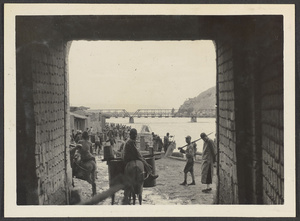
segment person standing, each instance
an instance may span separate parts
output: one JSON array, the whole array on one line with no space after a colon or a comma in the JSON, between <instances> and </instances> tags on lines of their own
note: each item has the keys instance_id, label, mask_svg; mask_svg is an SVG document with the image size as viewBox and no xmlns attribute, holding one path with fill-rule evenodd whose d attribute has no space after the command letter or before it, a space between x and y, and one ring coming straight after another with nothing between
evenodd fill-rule
<instances>
[{"instance_id":1,"label":"person standing","mask_svg":"<svg viewBox=\"0 0 300 221\"><path fill-rule=\"evenodd\" d=\"M71 143L75 142L75 134L74 129L72 129L71 138Z\"/></svg>"},{"instance_id":2,"label":"person standing","mask_svg":"<svg viewBox=\"0 0 300 221\"><path fill-rule=\"evenodd\" d=\"M119 150L118 151L120 154L122 159L124 159L124 148L127 140L127 136L126 134L123 138L123 140L121 140L121 144Z\"/></svg>"},{"instance_id":3,"label":"person standing","mask_svg":"<svg viewBox=\"0 0 300 221\"><path fill-rule=\"evenodd\" d=\"M78 141L82 139L82 131L81 130L77 130L77 132L74 139L76 144L77 142L78 144Z\"/></svg>"},{"instance_id":4,"label":"person standing","mask_svg":"<svg viewBox=\"0 0 300 221\"><path fill-rule=\"evenodd\" d=\"M92 148L92 144L89 140L89 136L87 131L84 131L82 134L82 140L80 140L79 139L78 144L81 144L81 151L80 149L81 157L83 162L86 161L92 160L96 161L94 156L90 153L93 152Z\"/></svg>"},{"instance_id":5,"label":"person standing","mask_svg":"<svg viewBox=\"0 0 300 221\"><path fill-rule=\"evenodd\" d=\"M136 146L137 130L134 128L132 128L129 133L130 139L127 140L125 144L124 151L124 160L125 164L126 164L131 161L135 160L139 160L143 162L144 166L145 169L150 179L155 179L159 176L153 174L152 171L151 165L149 165L139 151Z\"/></svg>"},{"instance_id":6,"label":"person standing","mask_svg":"<svg viewBox=\"0 0 300 221\"><path fill-rule=\"evenodd\" d=\"M152 132L153 147L154 151L157 151L158 149L158 144L157 135L153 133L155 132Z\"/></svg>"},{"instance_id":7,"label":"person standing","mask_svg":"<svg viewBox=\"0 0 300 221\"><path fill-rule=\"evenodd\" d=\"M187 185L187 174L189 171L192 177L192 183L188 184L189 185L195 185L194 168L194 147L192 143L191 142L191 136L187 136L186 138L187 148L186 150L180 149L180 152L186 154L186 157L187 161L184 170L184 181L179 185Z\"/></svg>"},{"instance_id":8,"label":"person standing","mask_svg":"<svg viewBox=\"0 0 300 221\"><path fill-rule=\"evenodd\" d=\"M96 154L100 154L101 149L102 145L101 147L100 137L100 133L98 131L95 136L95 152Z\"/></svg>"},{"instance_id":9,"label":"person standing","mask_svg":"<svg viewBox=\"0 0 300 221\"><path fill-rule=\"evenodd\" d=\"M107 133L107 138L106 142L109 141L111 146L114 147L114 144L116 144L116 142L113 129L109 129Z\"/></svg>"},{"instance_id":10,"label":"person standing","mask_svg":"<svg viewBox=\"0 0 300 221\"><path fill-rule=\"evenodd\" d=\"M203 146L202 157L201 176L201 183L207 185L206 189L204 189L201 191L206 193L211 191L212 189L210 186L211 183L212 185L213 171L216 154L215 147L215 145L212 139L208 138L208 137L205 133L201 133L200 136L203 140L204 141Z\"/></svg>"},{"instance_id":11,"label":"person standing","mask_svg":"<svg viewBox=\"0 0 300 221\"><path fill-rule=\"evenodd\" d=\"M164 149L165 154L170 143L169 138L169 133L167 133L165 137L164 135L164 147L163 145Z\"/></svg>"},{"instance_id":12,"label":"person standing","mask_svg":"<svg viewBox=\"0 0 300 221\"><path fill-rule=\"evenodd\" d=\"M159 135L157 139L158 141L158 151L161 152L162 151L163 143L161 138L160 137Z\"/></svg>"}]
</instances>

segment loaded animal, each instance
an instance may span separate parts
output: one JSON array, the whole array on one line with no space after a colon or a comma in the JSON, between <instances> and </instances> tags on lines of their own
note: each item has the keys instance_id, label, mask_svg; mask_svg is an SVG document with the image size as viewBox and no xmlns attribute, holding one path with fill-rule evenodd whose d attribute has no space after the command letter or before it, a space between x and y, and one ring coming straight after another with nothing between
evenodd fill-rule
<instances>
[{"instance_id":1,"label":"loaded animal","mask_svg":"<svg viewBox=\"0 0 300 221\"><path fill-rule=\"evenodd\" d=\"M124 171L125 178L126 176L130 183L131 184L124 189L124 195L123 204L130 204L131 198L132 196L133 201L133 205L135 205L136 197L137 194L139 202L140 206L142 203L142 196L144 180L144 164L139 160L135 160L128 162L125 168L125 173Z\"/></svg>"},{"instance_id":2,"label":"loaded animal","mask_svg":"<svg viewBox=\"0 0 300 221\"><path fill-rule=\"evenodd\" d=\"M82 161L81 156L81 145L77 143L76 147L71 148L70 151L71 162L72 172L72 178L75 177L86 181L92 185L92 195L96 195L96 185L95 181L96 177L96 163L94 159L90 159L85 161ZM74 183L72 179L72 184L74 187Z\"/></svg>"}]
</instances>

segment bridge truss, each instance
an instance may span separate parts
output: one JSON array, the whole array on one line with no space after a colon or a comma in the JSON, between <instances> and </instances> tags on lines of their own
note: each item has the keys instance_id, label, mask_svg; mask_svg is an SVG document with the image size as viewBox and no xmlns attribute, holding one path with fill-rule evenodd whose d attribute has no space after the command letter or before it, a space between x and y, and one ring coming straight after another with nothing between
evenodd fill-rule
<instances>
[{"instance_id":1,"label":"bridge truss","mask_svg":"<svg viewBox=\"0 0 300 221\"><path fill-rule=\"evenodd\" d=\"M137 118L143 117L147 118L148 117L154 117L152 118L159 117L175 117L178 110L172 109L139 109L131 116L135 117L139 117Z\"/></svg>"},{"instance_id":2,"label":"bridge truss","mask_svg":"<svg viewBox=\"0 0 300 221\"><path fill-rule=\"evenodd\" d=\"M144 118L150 117L154 118L155 117L197 117L215 117L216 111L215 109L203 109L199 111L196 113L189 113L188 111L180 110L180 113L178 109L139 109L131 116L134 117L146 117Z\"/></svg>"},{"instance_id":3,"label":"bridge truss","mask_svg":"<svg viewBox=\"0 0 300 221\"><path fill-rule=\"evenodd\" d=\"M114 117L116 118L123 117L123 118L127 117L131 117L131 115L124 109L100 109L96 110L96 111L102 114L104 114L110 117Z\"/></svg>"},{"instance_id":4,"label":"bridge truss","mask_svg":"<svg viewBox=\"0 0 300 221\"><path fill-rule=\"evenodd\" d=\"M135 118L135 117L142 118L140 117L149 118L160 118L165 117L163 118L174 117L215 117L216 111L215 109L203 109L199 111L196 113L190 113L181 109L179 113L178 111L180 110L176 109L138 109L137 111L129 113L124 109L96 109L98 110L93 110L93 112L98 112L104 114L105 114L110 117L121 118L121 117L126 118L124 117Z\"/></svg>"}]
</instances>

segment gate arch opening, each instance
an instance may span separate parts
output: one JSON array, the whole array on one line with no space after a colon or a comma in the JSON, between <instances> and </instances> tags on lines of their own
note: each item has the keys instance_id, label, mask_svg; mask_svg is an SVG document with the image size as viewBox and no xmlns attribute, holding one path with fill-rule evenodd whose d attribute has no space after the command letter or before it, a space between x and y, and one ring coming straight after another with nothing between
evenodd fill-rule
<instances>
[{"instance_id":1,"label":"gate arch opening","mask_svg":"<svg viewBox=\"0 0 300 221\"><path fill-rule=\"evenodd\" d=\"M68 77L67 56L69 48L69 41L81 39L92 40L186 40L208 39L216 41L218 92L218 105L217 109L219 158L218 171L218 203L223 204L284 204L283 119L283 16L237 16L194 16L123 16L16 16L17 48L17 185L18 204L67 204L70 184L70 170L68 162L68 124ZM52 157L44 159L47 154ZM50 175L51 179L46 178Z\"/></svg>"}]
</instances>

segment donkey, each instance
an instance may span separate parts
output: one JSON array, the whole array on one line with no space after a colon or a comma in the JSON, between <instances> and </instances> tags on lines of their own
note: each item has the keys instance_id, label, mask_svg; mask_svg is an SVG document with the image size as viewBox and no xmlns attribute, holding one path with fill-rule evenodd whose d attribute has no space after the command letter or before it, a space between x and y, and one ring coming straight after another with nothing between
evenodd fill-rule
<instances>
[{"instance_id":1,"label":"donkey","mask_svg":"<svg viewBox=\"0 0 300 221\"><path fill-rule=\"evenodd\" d=\"M95 181L96 177L96 163L93 159L83 162L81 160L80 146L78 144L76 147L70 150L71 163L72 169L72 177L77 177L75 178L81 179L86 181L92 185L92 195L94 196L96 193L96 185ZM72 184L74 187L74 183L72 180Z\"/></svg>"},{"instance_id":2,"label":"donkey","mask_svg":"<svg viewBox=\"0 0 300 221\"><path fill-rule=\"evenodd\" d=\"M144 180L144 164L139 160L134 160L127 163L124 174L128 179L131 185L124 189L124 195L123 204L130 204L130 200L132 196L133 199L133 205L135 205L136 195L138 195L139 203L141 206L142 202L142 196Z\"/></svg>"}]
</instances>

